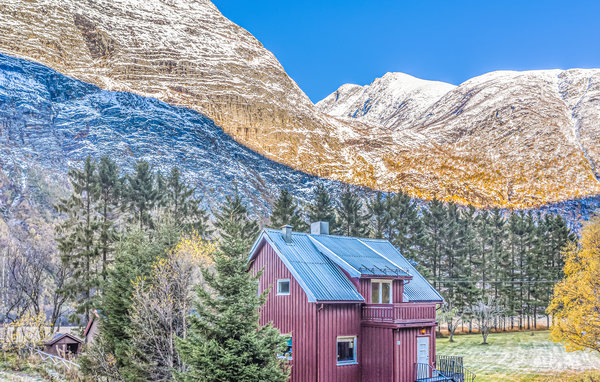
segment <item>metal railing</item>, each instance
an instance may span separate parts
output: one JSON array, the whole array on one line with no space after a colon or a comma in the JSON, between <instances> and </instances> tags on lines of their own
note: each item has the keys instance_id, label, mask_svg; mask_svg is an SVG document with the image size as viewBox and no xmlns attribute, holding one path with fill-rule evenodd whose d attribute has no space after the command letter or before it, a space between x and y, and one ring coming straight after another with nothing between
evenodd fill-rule
<instances>
[{"instance_id":1,"label":"metal railing","mask_svg":"<svg viewBox=\"0 0 600 382\"><path fill-rule=\"evenodd\" d=\"M44 352L38 349L34 350L38 356L43 360L41 361L50 361L55 365L62 365L68 369L69 370L73 367L78 368L81 366L80 365L70 360L54 355Z\"/></svg>"},{"instance_id":2,"label":"metal railing","mask_svg":"<svg viewBox=\"0 0 600 382\"><path fill-rule=\"evenodd\" d=\"M438 370L434 368L430 365L425 363L415 363L414 368L415 381L452 381L448 378Z\"/></svg>"},{"instance_id":3,"label":"metal railing","mask_svg":"<svg viewBox=\"0 0 600 382\"><path fill-rule=\"evenodd\" d=\"M463 357L457 356L450 356L436 355L436 369L455 382L474 382L476 375L472 372L464 367L463 362Z\"/></svg>"}]
</instances>

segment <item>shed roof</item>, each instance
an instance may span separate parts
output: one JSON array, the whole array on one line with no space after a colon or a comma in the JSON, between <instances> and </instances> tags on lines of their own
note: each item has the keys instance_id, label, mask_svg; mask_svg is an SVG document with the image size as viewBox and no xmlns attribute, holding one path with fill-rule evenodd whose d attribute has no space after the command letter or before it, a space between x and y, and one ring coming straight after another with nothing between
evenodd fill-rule
<instances>
[{"instance_id":1,"label":"shed roof","mask_svg":"<svg viewBox=\"0 0 600 382\"><path fill-rule=\"evenodd\" d=\"M363 298L348 277L399 276L412 278L405 288L405 293L411 301L443 301L442 297L435 290L400 253L392 244L385 240L380 240L330 235L315 235L297 232L292 232L291 243L285 242L281 230L264 229L251 250L250 259L255 256L260 245L265 242L269 243L307 294L309 302L343 301L354 302L364 302Z\"/></svg>"},{"instance_id":2,"label":"shed roof","mask_svg":"<svg viewBox=\"0 0 600 382\"><path fill-rule=\"evenodd\" d=\"M45 345L51 346L60 340L66 337L74 341L75 342L80 343L84 342L82 340L68 333L55 333L54 335L47 340L46 339Z\"/></svg>"}]
</instances>

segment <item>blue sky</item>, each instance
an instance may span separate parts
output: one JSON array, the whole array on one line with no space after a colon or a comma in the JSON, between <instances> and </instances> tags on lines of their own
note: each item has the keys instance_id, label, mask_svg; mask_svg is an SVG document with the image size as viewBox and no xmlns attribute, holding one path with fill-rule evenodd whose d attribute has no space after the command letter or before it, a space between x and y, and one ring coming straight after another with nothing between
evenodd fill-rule
<instances>
[{"instance_id":1,"label":"blue sky","mask_svg":"<svg viewBox=\"0 0 600 382\"><path fill-rule=\"evenodd\" d=\"M312 0L213 0L224 15L256 36L269 50L273 52L289 74L315 103L344 83L366 84L389 71L405 72L420 78L443 81L458 84L472 77L494 70L517 70L584 67L600 67L600 1L491 1L487 0L471 1Z\"/></svg>"}]
</instances>

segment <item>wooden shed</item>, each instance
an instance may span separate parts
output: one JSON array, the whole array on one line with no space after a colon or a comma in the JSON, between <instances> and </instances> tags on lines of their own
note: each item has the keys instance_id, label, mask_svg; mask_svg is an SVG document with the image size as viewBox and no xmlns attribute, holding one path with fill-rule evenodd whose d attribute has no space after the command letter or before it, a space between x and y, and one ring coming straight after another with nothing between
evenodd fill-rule
<instances>
[{"instance_id":1,"label":"wooden shed","mask_svg":"<svg viewBox=\"0 0 600 382\"><path fill-rule=\"evenodd\" d=\"M70 334L66 333L57 333L47 341L45 342L44 347L44 351L47 353L65 358L77 356L82 350L82 345L83 341L76 337Z\"/></svg>"}]
</instances>

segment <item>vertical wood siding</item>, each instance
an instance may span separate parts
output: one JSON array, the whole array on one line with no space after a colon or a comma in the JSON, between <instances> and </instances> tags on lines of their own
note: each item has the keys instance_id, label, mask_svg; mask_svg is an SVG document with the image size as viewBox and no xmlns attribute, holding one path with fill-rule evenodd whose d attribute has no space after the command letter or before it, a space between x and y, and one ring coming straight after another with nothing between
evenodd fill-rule
<instances>
[{"instance_id":1,"label":"vertical wood siding","mask_svg":"<svg viewBox=\"0 0 600 382\"><path fill-rule=\"evenodd\" d=\"M345 382L357 382L361 381L361 357L363 350L363 340L360 331L360 304L324 304L322 309L317 312L319 325L318 336L319 346L318 350L319 354L319 382L332 382L336 381ZM337 336L357 336L357 358L358 364L352 365L337 365Z\"/></svg>"},{"instance_id":2,"label":"vertical wood siding","mask_svg":"<svg viewBox=\"0 0 600 382\"><path fill-rule=\"evenodd\" d=\"M261 293L270 287L272 289L262 310L260 323L263 325L271 321L283 333L292 333L292 360L291 381L297 382L304 381L314 381L316 376L315 327L315 318L316 304L308 302L307 297L302 288L294 278L275 252L269 245L265 243L251 267L251 271L256 272L263 269L263 274L260 280L260 289ZM286 296L276 296L277 280L290 278L290 294Z\"/></svg>"},{"instance_id":3,"label":"vertical wood siding","mask_svg":"<svg viewBox=\"0 0 600 382\"><path fill-rule=\"evenodd\" d=\"M402 303L403 299L404 282L401 280L395 279L397 280L393 280L393 303Z\"/></svg>"},{"instance_id":4,"label":"vertical wood siding","mask_svg":"<svg viewBox=\"0 0 600 382\"><path fill-rule=\"evenodd\" d=\"M315 381L322 382L338 381L349 382L360 382L360 359L357 365L337 366L337 336L357 336L357 349L359 358L362 350L360 331L360 304L321 304L309 303L306 295L300 286L269 244L264 244L251 267L251 272L256 272L262 269L263 273L259 283L261 292L270 287L271 291L261 312L261 325L271 322L283 333L292 333L292 359L291 382L306 382ZM290 296L276 296L276 280L290 278ZM318 318L318 333L317 330L317 316Z\"/></svg>"},{"instance_id":5,"label":"vertical wood siding","mask_svg":"<svg viewBox=\"0 0 600 382\"><path fill-rule=\"evenodd\" d=\"M361 332L363 348L361 359L363 381L376 382L389 382L393 381L394 361L394 346L393 329L384 327L379 327L363 326Z\"/></svg>"},{"instance_id":6,"label":"vertical wood siding","mask_svg":"<svg viewBox=\"0 0 600 382\"><path fill-rule=\"evenodd\" d=\"M263 268L263 274L260 281L260 292L271 288L267 301L261 312L261 325L271 322L283 333L292 333L293 342L291 378L291 382L388 382L412 382L417 348L416 339L421 328L404 328L398 329L382 326L361 326L361 304L321 304L309 303L303 290L269 244L265 242L251 266L251 272L257 272ZM358 365L337 366L337 336L357 336ZM290 296L276 296L276 279L290 279ZM370 280L361 278L358 282L359 291L365 298L366 302L370 304ZM433 365L435 358L435 330L428 326L425 335L430 337L430 360ZM402 302L396 298L402 295L402 283L394 280L394 303Z\"/></svg>"}]
</instances>

